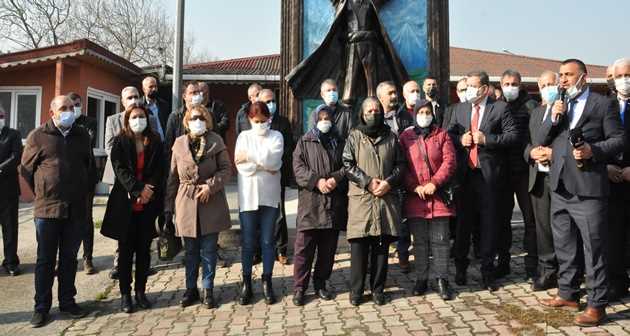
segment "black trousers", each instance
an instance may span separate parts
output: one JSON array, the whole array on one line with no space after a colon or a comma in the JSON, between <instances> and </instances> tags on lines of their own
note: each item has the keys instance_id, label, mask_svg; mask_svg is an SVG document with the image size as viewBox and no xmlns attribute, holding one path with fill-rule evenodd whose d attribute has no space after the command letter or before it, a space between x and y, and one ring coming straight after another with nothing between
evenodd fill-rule
<instances>
[{"instance_id":1,"label":"black trousers","mask_svg":"<svg viewBox=\"0 0 630 336\"><path fill-rule=\"evenodd\" d=\"M118 240L118 249L119 255L118 259L119 285L121 294L131 294L132 272L132 264L135 256L135 273L134 282L135 291L140 292L144 292L146 288L147 275L150 264L150 246L152 238L150 227L155 224L147 218L144 212L133 212L132 219L129 225L129 231L126 240Z\"/></svg>"},{"instance_id":2,"label":"black trousers","mask_svg":"<svg viewBox=\"0 0 630 336\"><path fill-rule=\"evenodd\" d=\"M625 253L627 242L627 233L630 222L630 183L623 182L619 184L611 184L611 194L609 200L609 220L608 224L609 244L607 245L608 261L608 275L610 286L620 290L627 289L630 284L630 280L626 271Z\"/></svg>"},{"instance_id":3,"label":"black trousers","mask_svg":"<svg viewBox=\"0 0 630 336\"><path fill-rule=\"evenodd\" d=\"M351 248L351 268L350 275L351 297L358 297L363 296L365 279L367 274L368 260L369 258L370 276L370 288L372 293L382 293L385 287L388 267L388 246L396 239L390 236L382 236L378 237L370 237L351 239L349 241Z\"/></svg>"},{"instance_id":4,"label":"black trousers","mask_svg":"<svg viewBox=\"0 0 630 336\"><path fill-rule=\"evenodd\" d=\"M15 198L4 200L0 200L0 226L2 226L3 247L4 255L4 259L1 265L12 266L18 266L20 262L17 254L18 242L18 215L19 199L16 194Z\"/></svg>"},{"instance_id":5,"label":"black trousers","mask_svg":"<svg viewBox=\"0 0 630 336\"><path fill-rule=\"evenodd\" d=\"M607 295L608 288L607 269L607 257L605 249L608 242L608 228L606 224L608 217L608 199L580 197L570 194L564 187L561 180L557 190L552 192L551 201L552 230L557 259L559 264L558 279L559 290L557 295L566 300L577 300L579 293L580 277L579 243L578 236L582 237L586 275L586 285L588 297L588 306L593 307L604 307L608 304Z\"/></svg>"},{"instance_id":6,"label":"black trousers","mask_svg":"<svg viewBox=\"0 0 630 336\"><path fill-rule=\"evenodd\" d=\"M288 248L288 230L286 218L285 201L285 187L281 187L281 199L279 207L279 215L278 219L275 224L274 229L274 234L276 241L276 254L287 256Z\"/></svg>"},{"instance_id":7,"label":"black trousers","mask_svg":"<svg viewBox=\"0 0 630 336\"><path fill-rule=\"evenodd\" d=\"M86 199L87 215L86 227L85 236L82 241L83 245L83 260L91 260L93 257L94 235L93 209L95 193L91 191Z\"/></svg>"},{"instance_id":8,"label":"black trousers","mask_svg":"<svg viewBox=\"0 0 630 336\"><path fill-rule=\"evenodd\" d=\"M515 204L514 195L516 195L516 199L521 210L525 229L523 240L523 248L526 253L524 259L525 269L528 276L535 276L538 262L536 242L536 224L534 216L533 208L528 190L528 171L522 173L518 172L510 174L506 182L500 210L500 225L497 249L498 259L499 264L509 264L511 259L512 233L511 221Z\"/></svg>"},{"instance_id":9,"label":"black trousers","mask_svg":"<svg viewBox=\"0 0 630 336\"><path fill-rule=\"evenodd\" d=\"M534 186L530 194L535 218L538 256L538 269L539 277L543 279L553 278L557 277L558 266L553 241L553 237L551 225L551 216L550 212L551 202L551 195L549 185L549 174L538 171Z\"/></svg>"},{"instance_id":10,"label":"black trousers","mask_svg":"<svg viewBox=\"0 0 630 336\"><path fill-rule=\"evenodd\" d=\"M481 170L478 169L468 172L468 176L462 184L462 192L463 198L461 202L462 208L458 216L458 221L457 230L455 238L455 262L456 268L460 271L465 271L469 264L468 256L470 249L471 234L474 227L479 226L480 236L481 272L486 276L493 276L494 272L494 259L496 255L497 225L497 205L499 192L496 186L488 182L483 176Z\"/></svg>"}]
</instances>

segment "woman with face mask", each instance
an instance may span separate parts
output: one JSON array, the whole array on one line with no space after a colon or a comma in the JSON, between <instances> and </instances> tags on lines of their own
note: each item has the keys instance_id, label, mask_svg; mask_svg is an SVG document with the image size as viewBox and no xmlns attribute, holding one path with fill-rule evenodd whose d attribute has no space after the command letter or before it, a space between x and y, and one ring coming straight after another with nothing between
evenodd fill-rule
<instances>
[{"instance_id":1,"label":"woman with face mask","mask_svg":"<svg viewBox=\"0 0 630 336\"><path fill-rule=\"evenodd\" d=\"M423 100L416 104L415 109L416 120L414 127L406 129L400 136L400 143L407 160L407 169L403 179L407 194L403 207L413 239L415 262L416 281L413 291L413 295L422 295L428 290L429 264L429 255L433 255L433 271L436 276L437 292L443 300L452 300L448 279L449 252L450 248L449 217L455 216L455 210L447 205L438 195L437 190L442 187L454 176L456 167L455 150L452 142L447 132L436 125L434 121L431 102Z\"/></svg>"},{"instance_id":2,"label":"woman with face mask","mask_svg":"<svg viewBox=\"0 0 630 336\"><path fill-rule=\"evenodd\" d=\"M370 259L370 285L373 301L379 305L385 304L387 300L384 291L387 276L388 248L398 235L398 226L401 219L399 199L397 193L392 190L400 185L405 164L397 137L384 122L382 107L376 98L368 97L363 102L358 117L358 126L351 131L344 148L343 157L344 170L349 181L349 195L347 236L351 249L351 284L350 303L356 306L362 303L368 258Z\"/></svg>"},{"instance_id":3,"label":"woman with face mask","mask_svg":"<svg viewBox=\"0 0 630 336\"><path fill-rule=\"evenodd\" d=\"M219 232L231 228L231 221L224 186L231 176L231 164L227 149L220 136L212 131L214 124L212 116L204 106L198 104L185 112L183 124L187 132L176 139L172 149L172 155L165 199L165 220L167 227L174 231L177 237L183 237L185 250L186 280L186 290L181 301L181 307L187 307L199 301L200 295L197 286L200 263L202 266L202 283L204 292L201 297L204 307L210 309L215 306L213 295L214 279L217 260L217 244ZM173 223L173 212L175 216L175 227Z\"/></svg>"},{"instance_id":4,"label":"woman with face mask","mask_svg":"<svg viewBox=\"0 0 630 336\"><path fill-rule=\"evenodd\" d=\"M275 258L275 249L274 226L279 214L281 179L281 172L284 143L282 133L270 129L269 120L271 115L266 104L261 102L254 102L248 110L248 116L252 129L241 132L237 139L235 149L235 162L238 173L239 216L241 227L242 282L239 301L241 305L251 304L253 297L251 280L252 276L252 266L256 240L258 240L262 251L263 270L262 279L263 295L267 304L276 303L272 285L272 275Z\"/></svg>"},{"instance_id":5,"label":"woman with face mask","mask_svg":"<svg viewBox=\"0 0 630 336\"><path fill-rule=\"evenodd\" d=\"M293 167L297 184L299 188L296 238L294 248L294 293L293 302L297 307L305 304L305 293L308 288L316 250L317 254L314 270L313 282L316 295L323 300L331 300L334 296L326 288L326 282L332 273L339 232L345 229L347 221L347 181L344 174L342 162L343 141L333 129L333 109L326 105L320 105L313 111L317 121L312 129L300 139L293 154Z\"/></svg>"},{"instance_id":6,"label":"woman with face mask","mask_svg":"<svg viewBox=\"0 0 630 336\"><path fill-rule=\"evenodd\" d=\"M163 147L159 135L152 131L148 122L149 113L144 106L129 106L125 112L122 132L114 138L111 153L111 159L116 179L110 194L101 230L102 234L118 241L119 258L118 265L121 300L121 311L128 313L133 313L131 293L132 273L132 264L135 254L135 305L146 310L152 306L145 294L147 276L150 260L150 245L153 238L157 237L154 223L162 208L160 197L165 176Z\"/></svg>"}]
</instances>

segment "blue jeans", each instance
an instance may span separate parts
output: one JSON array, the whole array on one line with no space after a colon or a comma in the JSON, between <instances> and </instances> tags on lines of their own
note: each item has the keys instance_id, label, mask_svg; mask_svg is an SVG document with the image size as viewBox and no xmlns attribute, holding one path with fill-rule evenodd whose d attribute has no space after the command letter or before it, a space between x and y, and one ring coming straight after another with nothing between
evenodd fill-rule
<instances>
[{"instance_id":1,"label":"blue jeans","mask_svg":"<svg viewBox=\"0 0 630 336\"><path fill-rule=\"evenodd\" d=\"M60 309L76 304L74 298L77 293L75 285L75 279L77 268L77 255L85 229L85 222L81 220L69 219L51 219L35 218L37 246L37 259L35 269L35 311L45 313L49 312L52 304L52 288L54 280L54 271L58 251L59 255L58 270L58 299Z\"/></svg>"},{"instance_id":2,"label":"blue jeans","mask_svg":"<svg viewBox=\"0 0 630 336\"><path fill-rule=\"evenodd\" d=\"M202 268L202 285L204 289L213 289L214 285L215 272L217 260L217 250L218 232L195 238L184 237L184 243L186 252L185 256L186 272L186 289L193 289L197 288L197 281L199 273L199 265L201 262Z\"/></svg>"},{"instance_id":3,"label":"blue jeans","mask_svg":"<svg viewBox=\"0 0 630 336\"><path fill-rule=\"evenodd\" d=\"M263 265L263 274L268 275L272 274L275 258L275 247L274 226L278 216L278 208L260 206L258 210L252 211L243 211L239 213L239 217L241 226L242 270L244 276L251 276L252 272L253 257L255 250L255 244L257 238L259 242L261 248ZM256 238L257 230L260 230L260 236Z\"/></svg>"}]
</instances>

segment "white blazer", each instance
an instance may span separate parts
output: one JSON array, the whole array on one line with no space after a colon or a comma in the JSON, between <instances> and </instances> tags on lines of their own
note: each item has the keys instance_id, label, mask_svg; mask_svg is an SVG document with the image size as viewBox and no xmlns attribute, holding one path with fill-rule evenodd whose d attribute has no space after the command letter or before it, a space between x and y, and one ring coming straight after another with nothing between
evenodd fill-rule
<instances>
[{"instance_id":1,"label":"white blazer","mask_svg":"<svg viewBox=\"0 0 630 336\"><path fill-rule=\"evenodd\" d=\"M265 135L261 136L256 134L254 130L241 131L237 139L235 147L235 157L238 152L243 151L247 151L248 162L236 165L238 173L238 187L239 211L253 211L258 210L259 206L266 206L275 208L279 207L281 188L281 172L283 152L283 138L280 132L273 130L268 130ZM276 171L275 175L267 171Z\"/></svg>"}]
</instances>

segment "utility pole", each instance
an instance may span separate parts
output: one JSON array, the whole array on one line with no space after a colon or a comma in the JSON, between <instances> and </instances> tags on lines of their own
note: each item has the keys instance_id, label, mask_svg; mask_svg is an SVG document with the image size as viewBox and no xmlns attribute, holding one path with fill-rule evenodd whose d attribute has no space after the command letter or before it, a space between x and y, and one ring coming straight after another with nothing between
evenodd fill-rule
<instances>
[{"instance_id":1,"label":"utility pole","mask_svg":"<svg viewBox=\"0 0 630 336\"><path fill-rule=\"evenodd\" d=\"M183 44L184 24L184 16L185 0L177 0L177 10L174 52L173 72L172 87L172 111L176 111L179 110L181 102L182 82Z\"/></svg>"}]
</instances>

